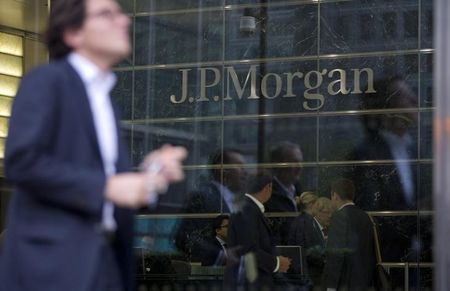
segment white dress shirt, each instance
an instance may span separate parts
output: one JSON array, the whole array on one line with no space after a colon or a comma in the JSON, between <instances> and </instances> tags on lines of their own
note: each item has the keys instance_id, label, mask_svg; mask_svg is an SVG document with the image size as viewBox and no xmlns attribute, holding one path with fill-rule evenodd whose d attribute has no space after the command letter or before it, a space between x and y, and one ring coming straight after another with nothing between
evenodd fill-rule
<instances>
[{"instance_id":1,"label":"white dress shirt","mask_svg":"<svg viewBox=\"0 0 450 291\"><path fill-rule=\"evenodd\" d=\"M279 183L279 184L285 192L287 194L286 197L289 198L294 206L294 208L297 212L297 204L295 198L296 194L296 190L294 185L292 184L288 186L284 185L276 176L273 176L274 180Z\"/></svg>"},{"instance_id":2,"label":"white dress shirt","mask_svg":"<svg viewBox=\"0 0 450 291\"><path fill-rule=\"evenodd\" d=\"M396 166L398 170L399 176L403 191L405 200L409 205L414 205L414 187L413 174L411 169L409 160L410 156L408 149L412 143L412 138L407 134L401 137L391 132L387 131L383 131L381 134L383 138L389 146L392 155L395 161Z\"/></svg>"},{"instance_id":3,"label":"white dress shirt","mask_svg":"<svg viewBox=\"0 0 450 291\"><path fill-rule=\"evenodd\" d=\"M107 177L116 174L116 169L115 165L118 157L118 139L116 122L113 109L110 98L110 93L116 82L116 76L110 71L105 72L100 70L94 63L82 56L72 52L68 57L68 61L79 75L82 80L86 90L94 123L98 143L103 163L105 173ZM106 200L103 206L102 221L102 226L109 231L114 231L117 227L114 217L114 205Z\"/></svg>"},{"instance_id":4,"label":"white dress shirt","mask_svg":"<svg viewBox=\"0 0 450 291\"><path fill-rule=\"evenodd\" d=\"M324 230L324 228L316 218L317 217L313 217L313 218L319 227L320 230L323 238L326 242L327 239L327 235L325 235Z\"/></svg>"},{"instance_id":5,"label":"white dress shirt","mask_svg":"<svg viewBox=\"0 0 450 291\"><path fill-rule=\"evenodd\" d=\"M227 206L231 214L235 212L235 208L234 204L235 202L234 200L236 196L229 188L222 184L215 181L212 181L212 182L218 189L223 197L223 199Z\"/></svg>"},{"instance_id":6,"label":"white dress shirt","mask_svg":"<svg viewBox=\"0 0 450 291\"><path fill-rule=\"evenodd\" d=\"M227 257L228 253L227 255L226 241L225 241L219 237L217 236L216 235L217 242L218 240L221 246L225 256Z\"/></svg>"}]
</instances>

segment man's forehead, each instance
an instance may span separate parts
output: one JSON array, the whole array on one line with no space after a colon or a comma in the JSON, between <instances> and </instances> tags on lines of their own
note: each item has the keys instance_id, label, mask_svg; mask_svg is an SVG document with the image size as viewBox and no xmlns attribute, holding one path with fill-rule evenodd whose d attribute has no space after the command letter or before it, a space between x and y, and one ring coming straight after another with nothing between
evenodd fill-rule
<instances>
[{"instance_id":1,"label":"man's forehead","mask_svg":"<svg viewBox=\"0 0 450 291\"><path fill-rule=\"evenodd\" d=\"M119 7L118 3L116 1L112 0L86 0L86 6L88 11L90 11L105 8L114 8Z\"/></svg>"}]
</instances>

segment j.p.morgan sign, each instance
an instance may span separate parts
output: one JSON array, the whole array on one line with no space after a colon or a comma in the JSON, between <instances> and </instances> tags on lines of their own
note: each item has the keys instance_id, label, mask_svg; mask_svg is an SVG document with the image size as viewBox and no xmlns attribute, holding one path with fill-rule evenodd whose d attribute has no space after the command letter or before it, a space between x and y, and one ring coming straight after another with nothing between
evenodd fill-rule
<instances>
[{"instance_id":1,"label":"j.p.morgan sign","mask_svg":"<svg viewBox=\"0 0 450 291\"><path fill-rule=\"evenodd\" d=\"M222 78L222 71L214 67L208 67L192 69L180 69L181 79L181 96L171 95L169 100L174 104L203 102L239 99L258 100L263 98L267 99L286 98L302 98L302 105L305 110L319 110L324 104L325 98L323 93L325 89L329 96L368 93L376 93L373 82L374 78L373 70L369 68L352 69L348 70L339 69L315 71L302 72L298 71L294 72L277 73L269 72L263 75L259 75L257 65L251 65L248 70L238 74L233 66L229 66L224 69L225 78ZM225 84L224 96L208 96L207 91L215 91L210 89L219 85L222 79ZM188 88L192 81L199 81L199 96L188 96ZM361 80L364 80L364 93L361 88ZM302 88L301 92L297 89Z\"/></svg>"}]
</instances>

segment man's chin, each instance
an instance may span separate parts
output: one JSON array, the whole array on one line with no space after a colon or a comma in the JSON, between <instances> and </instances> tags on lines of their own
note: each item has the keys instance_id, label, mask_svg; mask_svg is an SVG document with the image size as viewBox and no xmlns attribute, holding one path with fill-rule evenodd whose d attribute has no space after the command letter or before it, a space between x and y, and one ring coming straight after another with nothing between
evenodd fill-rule
<instances>
[{"instance_id":1,"label":"man's chin","mask_svg":"<svg viewBox=\"0 0 450 291\"><path fill-rule=\"evenodd\" d=\"M122 51L117 51L114 55L114 57L113 55L116 64L122 61L128 57L130 56L130 51L128 50L124 50Z\"/></svg>"}]
</instances>

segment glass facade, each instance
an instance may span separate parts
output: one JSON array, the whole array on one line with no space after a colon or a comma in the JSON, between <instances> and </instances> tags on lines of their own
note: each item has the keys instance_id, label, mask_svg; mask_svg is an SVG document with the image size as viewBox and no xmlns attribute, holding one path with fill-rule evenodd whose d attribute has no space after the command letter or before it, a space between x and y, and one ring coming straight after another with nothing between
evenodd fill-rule
<instances>
[{"instance_id":1,"label":"glass facade","mask_svg":"<svg viewBox=\"0 0 450 291\"><path fill-rule=\"evenodd\" d=\"M169 188L153 207L141 211L136 218L135 241L137 290L221 290L224 268L221 262L205 263L209 248L206 242L213 236L211 226L218 215L238 212L248 184L260 173L273 177L272 199L264 206L274 245L295 245L293 222L308 209L310 192L317 197L331 198L331 184L338 178L351 179L355 186L355 204L370 215L377 230L381 265L388 272L390 285L401 290L431 290L433 275L432 246L433 117L435 112L433 97L433 1L423 0L221 0L183 1L119 0L122 7L131 17L132 54L113 69L119 79L111 95L121 112L122 131L130 150L130 158L136 169L147 153L165 144L182 145L190 152L185 164L185 179ZM27 58L27 51L0 28L0 151L2 155L11 103L24 69L23 60ZM323 252L315 258L314 248L303 246L303 264L309 266L308 274L275 276L276 285L286 289L319 286L321 272L313 274L310 259L324 264ZM317 202L312 215L321 221L336 211ZM276 190L283 194L279 204L275 200ZM7 199L1 198L2 213L6 207ZM322 235L326 236L327 226L325 222Z\"/></svg>"},{"instance_id":2,"label":"glass facade","mask_svg":"<svg viewBox=\"0 0 450 291\"><path fill-rule=\"evenodd\" d=\"M330 184L338 177L352 178L356 187L355 204L370 214L378 227L382 263L390 273L393 286L403 289L426 289L432 286L431 255L432 141L433 95L432 2L418 0L298 1L180 1L122 0L122 6L132 17L133 55L115 68L120 80L112 96L122 107L123 130L130 146L133 163L137 166L146 153L166 143L181 145L188 149L185 181L171 187L155 208L144 212L137 219L136 248L141 258L138 270L141 288L151 288L153 283L145 278L185 278L187 271L191 276L203 274L217 275L215 269L198 266L202 254L195 247L208 234L209 224L218 214L233 212L234 200L245 192L244 184L259 172L269 173L295 186L295 195L310 190L320 197L330 197ZM299 212L281 207L269 207L267 212L278 244L287 244L288 224ZM301 159L290 151L291 147L301 150ZM273 154L287 144L278 160ZM213 198L215 189L222 197ZM181 268L188 264L190 272Z\"/></svg>"}]
</instances>

